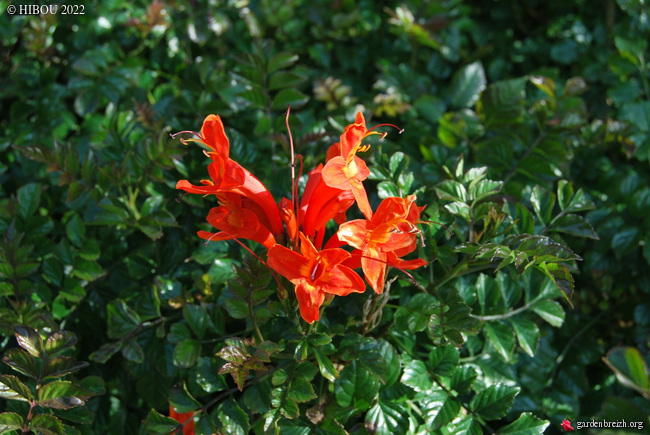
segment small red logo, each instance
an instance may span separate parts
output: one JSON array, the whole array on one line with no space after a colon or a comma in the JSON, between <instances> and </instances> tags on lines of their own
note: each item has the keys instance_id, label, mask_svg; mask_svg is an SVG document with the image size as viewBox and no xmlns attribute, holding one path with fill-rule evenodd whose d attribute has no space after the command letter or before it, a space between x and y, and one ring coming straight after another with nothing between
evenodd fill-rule
<instances>
[{"instance_id":1,"label":"small red logo","mask_svg":"<svg viewBox=\"0 0 650 435\"><path fill-rule=\"evenodd\" d=\"M565 430L563 431L574 431L575 429L571 426L571 422L567 419L566 419L561 423L561 427Z\"/></svg>"}]
</instances>

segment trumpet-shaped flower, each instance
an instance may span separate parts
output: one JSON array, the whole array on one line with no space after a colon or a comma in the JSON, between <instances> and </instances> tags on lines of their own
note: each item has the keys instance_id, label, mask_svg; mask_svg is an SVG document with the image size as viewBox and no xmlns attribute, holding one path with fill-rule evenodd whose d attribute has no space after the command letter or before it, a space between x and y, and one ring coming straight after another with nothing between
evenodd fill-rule
<instances>
[{"instance_id":1,"label":"trumpet-shaped flower","mask_svg":"<svg viewBox=\"0 0 650 435\"><path fill-rule=\"evenodd\" d=\"M340 142L332 146L328 152L329 159L322 171L323 179L328 186L351 192L357 202L358 207L367 219L372 218L372 209L362 182L369 176L370 172L365 162L355 155L359 151L365 151L366 147L361 146L362 141L368 134L378 134L367 130L363 115L360 111L356 116L355 123L347 126L340 138Z\"/></svg>"},{"instance_id":2,"label":"trumpet-shaped flower","mask_svg":"<svg viewBox=\"0 0 650 435\"><path fill-rule=\"evenodd\" d=\"M207 195L215 195L221 199L224 198L224 193L233 193L246 198L257 205L249 205L247 209L257 214L258 221L263 225L277 238L281 238L283 230L282 222L279 209L273 197L264 184L247 170L238 163L229 158L229 142L224 130L222 122L218 115L209 115L205 120L200 133L192 133L199 138L182 140L184 144L191 141L202 143L213 150L205 153L212 160L208 168L210 179L201 180L201 185L194 185L185 179L177 182L176 188L191 193ZM246 218L246 222L250 222L250 218ZM243 220L245 216L240 216Z\"/></svg>"},{"instance_id":3,"label":"trumpet-shaped flower","mask_svg":"<svg viewBox=\"0 0 650 435\"><path fill-rule=\"evenodd\" d=\"M338 239L360 250L361 264L366 280L376 293L382 293L384 286L386 269L388 265L401 269L415 269L427 263L421 259L406 261L399 259L416 249L416 235L420 233L417 225L420 214L424 207L415 206L415 196L411 195L406 198L388 198L384 199L371 219L362 219L346 222L341 225L337 234Z\"/></svg>"},{"instance_id":4,"label":"trumpet-shaped flower","mask_svg":"<svg viewBox=\"0 0 650 435\"><path fill-rule=\"evenodd\" d=\"M317 250L309 239L303 234L299 232L300 246L300 253L280 245L276 245L269 249L267 264L295 285L295 291L299 306L301 317L310 324L319 319L319 310L327 295L345 296L353 292L364 292L365 284L359 275L351 269L341 264L350 257L350 253L340 248Z\"/></svg>"},{"instance_id":5,"label":"trumpet-shaped flower","mask_svg":"<svg viewBox=\"0 0 650 435\"><path fill-rule=\"evenodd\" d=\"M204 231L198 231L198 236L209 241L228 240L238 238L253 240L269 248L276 243L275 238L269 230L261 221L259 217L261 213L256 210L257 205L249 199L233 193L225 193L219 195L221 206L212 208L207 217L207 221L213 226L221 231L217 233L212 233Z\"/></svg>"}]
</instances>

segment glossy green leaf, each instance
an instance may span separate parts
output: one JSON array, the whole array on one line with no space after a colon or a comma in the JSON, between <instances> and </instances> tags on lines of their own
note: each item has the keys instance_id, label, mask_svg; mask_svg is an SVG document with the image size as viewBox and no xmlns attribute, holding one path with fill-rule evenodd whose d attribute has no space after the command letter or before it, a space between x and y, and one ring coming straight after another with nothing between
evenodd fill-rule
<instances>
[{"instance_id":1,"label":"glossy green leaf","mask_svg":"<svg viewBox=\"0 0 650 435\"><path fill-rule=\"evenodd\" d=\"M63 425L59 419L51 415L42 414L38 414L31 420L29 424L29 428L36 433L39 433L45 435L66 435Z\"/></svg>"},{"instance_id":2,"label":"glossy green leaf","mask_svg":"<svg viewBox=\"0 0 650 435\"><path fill-rule=\"evenodd\" d=\"M26 401L27 402L31 400L33 396L29 388L22 383L15 375L0 375L0 397L10 400Z\"/></svg>"},{"instance_id":3,"label":"glossy green leaf","mask_svg":"<svg viewBox=\"0 0 650 435\"><path fill-rule=\"evenodd\" d=\"M68 409L84 405L88 397L92 396L92 393L76 385L69 381L53 381L42 386L38 392L38 401L39 405L47 408L60 409Z\"/></svg>"},{"instance_id":4,"label":"glossy green leaf","mask_svg":"<svg viewBox=\"0 0 650 435\"><path fill-rule=\"evenodd\" d=\"M70 357L56 356L47 360L47 361L43 368L43 373L44 379L59 377L81 370L89 365L87 362L78 361Z\"/></svg>"},{"instance_id":5,"label":"glossy green leaf","mask_svg":"<svg viewBox=\"0 0 650 435\"><path fill-rule=\"evenodd\" d=\"M537 314L543 319L553 326L558 327L562 326L565 317L565 313L561 306L558 302L551 300L544 300L539 302L532 306L532 310Z\"/></svg>"},{"instance_id":6,"label":"glossy green leaf","mask_svg":"<svg viewBox=\"0 0 650 435\"><path fill-rule=\"evenodd\" d=\"M17 198L18 202L17 206L19 215L25 219L33 215L36 211L40 202L41 194L41 186L36 183L29 183L20 187L17 191Z\"/></svg>"},{"instance_id":7,"label":"glossy green leaf","mask_svg":"<svg viewBox=\"0 0 650 435\"><path fill-rule=\"evenodd\" d=\"M423 397L418 400L422 409L426 426L432 432L440 429L446 426L457 417L461 408L461 404L459 400L449 395L444 389L437 387L421 394Z\"/></svg>"},{"instance_id":8,"label":"glossy green leaf","mask_svg":"<svg viewBox=\"0 0 650 435\"><path fill-rule=\"evenodd\" d=\"M288 398L298 403L308 402L318 397L315 392L309 378L304 376L300 376L293 379L290 388L288 392ZM337 380L337 383L341 378L340 376Z\"/></svg>"},{"instance_id":9,"label":"glossy green leaf","mask_svg":"<svg viewBox=\"0 0 650 435\"><path fill-rule=\"evenodd\" d=\"M480 93L485 89L487 83L483 67L480 62L475 62L462 68L453 76L450 90L452 107L471 107L479 98Z\"/></svg>"},{"instance_id":10,"label":"glossy green leaf","mask_svg":"<svg viewBox=\"0 0 650 435\"><path fill-rule=\"evenodd\" d=\"M128 360L134 362L132 363L141 364L144 360L145 356L142 347L136 338L131 337L123 342L123 346L121 348L121 352L124 357Z\"/></svg>"},{"instance_id":11,"label":"glossy green leaf","mask_svg":"<svg viewBox=\"0 0 650 435\"><path fill-rule=\"evenodd\" d=\"M6 364L18 372L33 378L37 379L39 375L36 365L36 360L31 354L22 349L17 348L13 348L8 350L2 360Z\"/></svg>"},{"instance_id":12,"label":"glossy green leaf","mask_svg":"<svg viewBox=\"0 0 650 435\"><path fill-rule=\"evenodd\" d=\"M200 340L204 336L206 329L208 321L208 314L206 308L202 305L198 305L188 304L183 307L183 316L192 330L192 331Z\"/></svg>"},{"instance_id":13,"label":"glossy green leaf","mask_svg":"<svg viewBox=\"0 0 650 435\"><path fill-rule=\"evenodd\" d=\"M73 332L67 331L58 331L53 333L46 339L45 344L45 350L48 355L54 355L72 347L76 344L77 340L76 336Z\"/></svg>"},{"instance_id":14,"label":"glossy green leaf","mask_svg":"<svg viewBox=\"0 0 650 435\"><path fill-rule=\"evenodd\" d=\"M500 428L496 433L500 435L539 435L543 434L550 423L546 420L541 419L529 412L523 412L517 420L507 425Z\"/></svg>"},{"instance_id":15,"label":"glossy green leaf","mask_svg":"<svg viewBox=\"0 0 650 435\"><path fill-rule=\"evenodd\" d=\"M290 71L279 71L271 75L268 86L269 90L274 90L286 88L291 88L296 87L303 83L307 79L304 75L300 74Z\"/></svg>"},{"instance_id":16,"label":"glossy green leaf","mask_svg":"<svg viewBox=\"0 0 650 435\"><path fill-rule=\"evenodd\" d=\"M344 367L334 384L334 391L336 399L339 405L346 407L351 406L355 409L364 410L370 408L377 395L380 383L377 378L357 361L353 361Z\"/></svg>"},{"instance_id":17,"label":"glossy green leaf","mask_svg":"<svg viewBox=\"0 0 650 435\"><path fill-rule=\"evenodd\" d=\"M574 214L569 214L556 219L550 231L560 232L580 237L592 238L598 240L599 238L597 234L589 222L581 216Z\"/></svg>"},{"instance_id":18,"label":"glossy green leaf","mask_svg":"<svg viewBox=\"0 0 650 435\"><path fill-rule=\"evenodd\" d=\"M316 358L319 368L321 375L330 381L334 382L339 375L339 373L334 366L328 357L323 354L319 349L314 347L312 349Z\"/></svg>"},{"instance_id":19,"label":"glossy green leaf","mask_svg":"<svg viewBox=\"0 0 650 435\"><path fill-rule=\"evenodd\" d=\"M529 356L534 357L535 352L536 352L540 337L540 331L538 326L530 320L520 317L515 317L509 319L509 320L516 335L520 346Z\"/></svg>"},{"instance_id":20,"label":"glossy green leaf","mask_svg":"<svg viewBox=\"0 0 650 435\"><path fill-rule=\"evenodd\" d=\"M510 386L503 384L498 384L490 386L476 395L469 404L472 411L477 413L483 418L487 420L495 420L503 417L512 405L514 398L519 392L521 388L514 386Z\"/></svg>"},{"instance_id":21,"label":"glossy green leaf","mask_svg":"<svg viewBox=\"0 0 650 435\"><path fill-rule=\"evenodd\" d=\"M273 109L280 110L286 110L288 106L295 107L299 107L305 104L309 99L309 97L303 93L295 89L290 88L288 89L283 89L274 97L271 105Z\"/></svg>"},{"instance_id":22,"label":"glossy green leaf","mask_svg":"<svg viewBox=\"0 0 650 435\"><path fill-rule=\"evenodd\" d=\"M267 64L267 72L271 73L278 70L287 68L291 66L296 63L298 59L298 55L287 52L278 53L270 58Z\"/></svg>"},{"instance_id":23,"label":"glossy green leaf","mask_svg":"<svg viewBox=\"0 0 650 435\"><path fill-rule=\"evenodd\" d=\"M3 433L11 431L17 431L22 429L24 422L23 418L19 415L13 412L4 412L0 414L0 433Z\"/></svg>"},{"instance_id":24,"label":"glossy green leaf","mask_svg":"<svg viewBox=\"0 0 650 435\"><path fill-rule=\"evenodd\" d=\"M419 392L429 390L431 387L433 382L430 374L427 369L426 365L421 360L413 360L404 366L403 373L400 381L401 383L410 387Z\"/></svg>"},{"instance_id":25,"label":"glossy green leaf","mask_svg":"<svg viewBox=\"0 0 650 435\"><path fill-rule=\"evenodd\" d=\"M123 345L123 341L116 341L103 344L99 349L90 354L89 359L96 362L104 364L115 354L120 351Z\"/></svg>"},{"instance_id":26,"label":"glossy green leaf","mask_svg":"<svg viewBox=\"0 0 650 435\"><path fill-rule=\"evenodd\" d=\"M440 310L438 301L432 295L420 293L413 296L405 306L398 308L395 314L395 323L398 328L403 329L407 329L412 332L416 332L425 330L433 313Z\"/></svg>"},{"instance_id":27,"label":"glossy green leaf","mask_svg":"<svg viewBox=\"0 0 650 435\"><path fill-rule=\"evenodd\" d=\"M186 413L198 410L202 406L200 402L195 399L187 389L186 383L181 384L183 385L178 385L173 388L170 394L169 401L170 399L170 404L177 412L182 413Z\"/></svg>"},{"instance_id":28,"label":"glossy green leaf","mask_svg":"<svg viewBox=\"0 0 650 435\"><path fill-rule=\"evenodd\" d=\"M68 221L66 225L66 233L69 239L76 247L80 247L83 245L85 237L85 227L83 221L79 215L75 213Z\"/></svg>"},{"instance_id":29,"label":"glossy green leaf","mask_svg":"<svg viewBox=\"0 0 650 435\"><path fill-rule=\"evenodd\" d=\"M530 79L531 83L533 84L545 93L549 97L552 99L556 99L556 87L555 83L551 78L542 76L531 76Z\"/></svg>"},{"instance_id":30,"label":"glossy green leaf","mask_svg":"<svg viewBox=\"0 0 650 435\"><path fill-rule=\"evenodd\" d=\"M245 435L249 434L250 428L249 418L247 414L234 399L228 399L219 405L217 412L217 416L223 428L227 433L235 435Z\"/></svg>"},{"instance_id":31,"label":"glossy green leaf","mask_svg":"<svg viewBox=\"0 0 650 435\"><path fill-rule=\"evenodd\" d=\"M500 124L517 122L523 115L526 79L524 78L505 80L489 84L481 96L479 103L479 112L488 124Z\"/></svg>"},{"instance_id":32,"label":"glossy green leaf","mask_svg":"<svg viewBox=\"0 0 650 435\"><path fill-rule=\"evenodd\" d=\"M396 351L391 344L384 340L379 340L379 353L382 359L385 363L386 371L385 382L381 389L387 388L394 384L399 379L401 372L401 361L400 356Z\"/></svg>"},{"instance_id":33,"label":"glossy green leaf","mask_svg":"<svg viewBox=\"0 0 650 435\"><path fill-rule=\"evenodd\" d=\"M175 366L183 368L189 368L196 364L197 358L199 357L201 350L201 345L196 339L187 339L178 343L174 349L173 356L173 362Z\"/></svg>"},{"instance_id":34,"label":"glossy green leaf","mask_svg":"<svg viewBox=\"0 0 650 435\"><path fill-rule=\"evenodd\" d=\"M487 337L489 337L491 343L500 355L507 361L511 359L515 344L515 337L511 328L500 321L486 323L484 327Z\"/></svg>"},{"instance_id":35,"label":"glossy green leaf","mask_svg":"<svg viewBox=\"0 0 650 435\"><path fill-rule=\"evenodd\" d=\"M178 429L179 423L175 420L169 417L163 415L152 409L151 409L149 413L143 423L144 427L149 434L163 435L167 435Z\"/></svg>"},{"instance_id":36,"label":"glossy green leaf","mask_svg":"<svg viewBox=\"0 0 650 435\"><path fill-rule=\"evenodd\" d=\"M474 204L479 201L495 194L499 192L503 186L503 182L499 181L487 180L482 180L470 183L468 191L468 200Z\"/></svg>"},{"instance_id":37,"label":"glossy green leaf","mask_svg":"<svg viewBox=\"0 0 650 435\"><path fill-rule=\"evenodd\" d=\"M109 303L107 307L108 319L108 334L110 338L120 338L134 331L138 326L140 322L140 319L137 313L133 310L120 298Z\"/></svg>"},{"instance_id":38,"label":"glossy green leaf","mask_svg":"<svg viewBox=\"0 0 650 435\"><path fill-rule=\"evenodd\" d=\"M33 328L26 326L14 326L15 337L19 345L20 346L34 356L40 358L42 354L44 347L43 341L39 333Z\"/></svg>"},{"instance_id":39,"label":"glossy green leaf","mask_svg":"<svg viewBox=\"0 0 650 435\"><path fill-rule=\"evenodd\" d=\"M452 389L462 394L468 392L478 377L478 373L472 367L467 365L462 366L458 367L454 370L452 375L450 384Z\"/></svg>"},{"instance_id":40,"label":"glossy green leaf","mask_svg":"<svg viewBox=\"0 0 650 435\"><path fill-rule=\"evenodd\" d=\"M451 180L447 180L440 183L434 187L434 189L439 198L443 200L457 201L460 202L466 202L467 198L467 192L465 187L460 183L456 181Z\"/></svg>"},{"instance_id":41,"label":"glossy green leaf","mask_svg":"<svg viewBox=\"0 0 650 435\"><path fill-rule=\"evenodd\" d=\"M427 366L428 370L436 376L448 377L454 372L459 361L459 355L458 351L455 347L448 345L444 346L436 346L430 351Z\"/></svg>"},{"instance_id":42,"label":"glossy green leaf","mask_svg":"<svg viewBox=\"0 0 650 435\"><path fill-rule=\"evenodd\" d=\"M616 347L608 352L605 358L605 362L616 374L617 379L624 385L629 388L635 389L646 396L650 394L650 380L648 374L648 369L642 355L636 348L630 347Z\"/></svg>"},{"instance_id":43,"label":"glossy green leaf","mask_svg":"<svg viewBox=\"0 0 650 435\"><path fill-rule=\"evenodd\" d=\"M385 401L379 400L375 405L366 412L365 419L365 425L377 435L390 435L400 433L407 433L409 428L408 412L398 403L391 401Z\"/></svg>"}]
</instances>

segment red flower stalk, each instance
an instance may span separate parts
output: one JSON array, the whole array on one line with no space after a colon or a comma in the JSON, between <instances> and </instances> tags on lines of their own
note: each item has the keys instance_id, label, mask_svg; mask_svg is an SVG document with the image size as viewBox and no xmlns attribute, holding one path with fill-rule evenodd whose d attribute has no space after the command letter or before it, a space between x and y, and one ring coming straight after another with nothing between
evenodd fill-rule
<instances>
[{"instance_id":1,"label":"red flower stalk","mask_svg":"<svg viewBox=\"0 0 650 435\"><path fill-rule=\"evenodd\" d=\"M351 269L341 264L350 257L350 253L340 248L326 249L319 252L304 234L299 233L300 245L300 253L280 245L276 245L269 249L267 264L276 271L294 284L301 316L306 322L311 323L319 319L319 310L327 295L345 296L353 292L361 292L365 291L365 285L359 275Z\"/></svg>"},{"instance_id":2,"label":"red flower stalk","mask_svg":"<svg viewBox=\"0 0 650 435\"><path fill-rule=\"evenodd\" d=\"M342 223L337 234L340 240L360 250L361 264L366 280L376 293L382 293L384 286L386 269L388 265L401 269L414 269L425 265L427 261L420 259L405 261L399 258L416 250L416 236L420 231L417 226L421 211L425 208L415 206L415 195L410 195L406 199L393 197L384 199L371 219L361 219Z\"/></svg>"},{"instance_id":3,"label":"red flower stalk","mask_svg":"<svg viewBox=\"0 0 650 435\"><path fill-rule=\"evenodd\" d=\"M169 416L173 419L182 424L183 424L183 435L195 435L195 424L193 418L194 412L180 413L175 410L170 403L169 410ZM177 431L173 433L177 433Z\"/></svg>"}]
</instances>

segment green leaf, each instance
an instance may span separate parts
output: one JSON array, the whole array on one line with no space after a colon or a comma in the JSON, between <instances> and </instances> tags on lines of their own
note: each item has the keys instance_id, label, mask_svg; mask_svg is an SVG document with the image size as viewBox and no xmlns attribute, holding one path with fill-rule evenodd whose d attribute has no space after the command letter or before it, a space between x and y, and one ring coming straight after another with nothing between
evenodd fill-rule
<instances>
[{"instance_id":1,"label":"green leaf","mask_svg":"<svg viewBox=\"0 0 650 435\"><path fill-rule=\"evenodd\" d=\"M81 362L74 359L74 358L62 356L55 356L47 361L43 368L44 379L60 377L72 373L88 366L88 362Z\"/></svg>"},{"instance_id":2,"label":"green leaf","mask_svg":"<svg viewBox=\"0 0 650 435\"><path fill-rule=\"evenodd\" d=\"M89 359L96 362L104 364L116 353L121 350L123 343L122 341L115 341L117 342L107 343L103 344L99 349L90 354Z\"/></svg>"},{"instance_id":3,"label":"green leaf","mask_svg":"<svg viewBox=\"0 0 650 435\"><path fill-rule=\"evenodd\" d=\"M111 338L121 338L134 331L140 323L140 319L137 313L133 310L121 299L117 299L110 302L107 307L108 319L108 336Z\"/></svg>"},{"instance_id":4,"label":"green leaf","mask_svg":"<svg viewBox=\"0 0 650 435\"><path fill-rule=\"evenodd\" d=\"M474 412L478 413L481 417L487 420L496 420L503 417L512 405L515 396L519 393L520 389L518 386L510 386L503 384L498 384L490 386L476 395L472 400L470 404L470 409Z\"/></svg>"},{"instance_id":5,"label":"green leaf","mask_svg":"<svg viewBox=\"0 0 650 435\"><path fill-rule=\"evenodd\" d=\"M480 62L475 62L462 68L453 76L450 89L452 107L470 107L475 104L478 99L480 94L485 88L487 83L483 67Z\"/></svg>"},{"instance_id":6,"label":"green leaf","mask_svg":"<svg viewBox=\"0 0 650 435\"><path fill-rule=\"evenodd\" d=\"M3 358L3 362L11 367L18 372L33 378L37 379L39 374L36 365L36 361L31 354L22 349L17 348L13 348L8 350Z\"/></svg>"},{"instance_id":7,"label":"green leaf","mask_svg":"<svg viewBox=\"0 0 650 435\"><path fill-rule=\"evenodd\" d=\"M492 344L497 351L506 361L510 361L515 345L515 338L512 329L500 321L495 322L490 322L485 324L484 329Z\"/></svg>"},{"instance_id":8,"label":"green leaf","mask_svg":"<svg viewBox=\"0 0 650 435\"><path fill-rule=\"evenodd\" d=\"M42 414L38 414L30 421L29 427L33 432L38 433L44 435L65 435L66 433L62 424L60 420L55 417L51 415Z\"/></svg>"},{"instance_id":9,"label":"green leaf","mask_svg":"<svg viewBox=\"0 0 650 435\"><path fill-rule=\"evenodd\" d=\"M40 202L41 188L39 184L35 183L29 183L17 189L17 198L18 202L17 207L19 215L25 219L33 215L36 211Z\"/></svg>"},{"instance_id":10,"label":"green leaf","mask_svg":"<svg viewBox=\"0 0 650 435\"><path fill-rule=\"evenodd\" d=\"M368 410L365 416L365 426L376 435L389 435L407 433L409 429L408 411L400 406L400 404L392 401L385 401L379 400L372 408Z\"/></svg>"},{"instance_id":11,"label":"green leaf","mask_svg":"<svg viewBox=\"0 0 650 435\"><path fill-rule=\"evenodd\" d=\"M105 385L104 381L101 377L97 376L87 376L79 381L79 386L94 396L101 395L105 393Z\"/></svg>"},{"instance_id":12,"label":"green leaf","mask_svg":"<svg viewBox=\"0 0 650 435\"><path fill-rule=\"evenodd\" d=\"M440 183L434 187L434 189L439 198L443 200L448 200L452 201L465 202L467 201L467 192L465 187L460 183L456 181L451 180L447 180Z\"/></svg>"},{"instance_id":13,"label":"green leaf","mask_svg":"<svg viewBox=\"0 0 650 435\"><path fill-rule=\"evenodd\" d=\"M205 333L206 328L208 320L208 315L205 306L201 305L196 305L188 304L183 307L183 316L194 333L199 339L202 339Z\"/></svg>"},{"instance_id":14,"label":"green leaf","mask_svg":"<svg viewBox=\"0 0 650 435\"><path fill-rule=\"evenodd\" d=\"M124 341L121 350L122 355L128 360L132 362L137 364L141 364L144 360L144 351L139 343L135 337L131 337Z\"/></svg>"},{"instance_id":15,"label":"green leaf","mask_svg":"<svg viewBox=\"0 0 650 435\"><path fill-rule=\"evenodd\" d=\"M285 393L285 387L275 388L272 392L272 399L271 403L273 407L278 409L283 416L289 419L293 419L298 417L300 415L300 411L297 403L292 400L288 399Z\"/></svg>"},{"instance_id":16,"label":"green leaf","mask_svg":"<svg viewBox=\"0 0 650 435\"><path fill-rule=\"evenodd\" d=\"M293 65L298 59L298 55L292 53L286 52L282 52L275 55L270 58L267 64L267 72L271 73L278 70L287 68Z\"/></svg>"},{"instance_id":17,"label":"green leaf","mask_svg":"<svg viewBox=\"0 0 650 435\"><path fill-rule=\"evenodd\" d=\"M448 345L444 346L437 346L433 348L429 354L428 363L428 369L436 376L448 377L454 372L459 361L459 352L455 347Z\"/></svg>"},{"instance_id":18,"label":"green leaf","mask_svg":"<svg viewBox=\"0 0 650 435\"><path fill-rule=\"evenodd\" d=\"M316 394L310 381L307 377L298 377L294 378L292 382L288 392L288 398L298 403L307 402L314 399L318 397ZM337 382L342 378L338 377Z\"/></svg>"},{"instance_id":19,"label":"green leaf","mask_svg":"<svg viewBox=\"0 0 650 435\"><path fill-rule=\"evenodd\" d=\"M84 405L88 397L92 396L92 393L76 385L69 381L54 381L42 386L38 392L38 404L43 407L57 409L68 409Z\"/></svg>"},{"instance_id":20,"label":"green leaf","mask_svg":"<svg viewBox=\"0 0 650 435\"><path fill-rule=\"evenodd\" d=\"M524 318L519 317L515 318L509 318L510 322L516 334L520 347L530 356L533 358L538 345L540 337L540 331L538 326L533 322Z\"/></svg>"},{"instance_id":21,"label":"green leaf","mask_svg":"<svg viewBox=\"0 0 650 435\"><path fill-rule=\"evenodd\" d=\"M650 395L650 380L648 376L648 369L642 355L636 348L630 347L618 347L609 351L605 357L605 361L610 368L615 372L617 378L622 384L639 392L645 396Z\"/></svg>"},{"instance_id":22,"label":"green leaf","mask_svg":"<svg viewBox=\"0 0 650 435\"><path fill-rule=\"evenodd\" d=\"M307 78L306 76L290 71L279 71L272 75L269 81L269 85L268 86L269 90L276 90L284 88L291 88L296 87L305 81Z\"/></svg>"},{"instance_id":23,"label":"green leaf","mask_svg":"<svg viewBox=\"0 0 650 435\"><path fill-rule=\"evenodd\" d=\"M169 401L170 399L170 404L177 412L182 413L186 413L194 411L198 409L202 406L200 402L195 399L187 389L187 385L183 382L181 386L177 386L173 388L170 394Z\"/></svg>"},{"instance_id":24,"label":"green leaf","mask_svg":"<svg viewBox=\"0 0 650 435\"><path fill-rule=\"evenodd\" d=\"M24 422L23 418L19 415L15 413L11 412L4 412L0 414L0 433L3 433L15 430L18 431L22 429Z\"/></svg>"},{"instance_id":25,"label":"green leaf","mask_svg":"<svg viewBox=\"0 0 650 435\"><path fill-rule=\"evenodd\" d=\"M522 118L524 105L526 78L517 78L519 79L504 80L489 85L481 95L478 110L488 124L500 124L517 122Z\"/></svg>"},{"instance_id":26,"label":"green leaf","mask_svg":"<svg viewBox=\"0 0 650 435\"><path fill-rule=\"evenodd\" d=\"M152 409L149 413L144 421L143 425L148 434L165 435L172 433L179 428L179 423L175 420L169 417L162 415L156 411Z\"/></svg>"},{"instance_id":27,"label":"green leaf","mask_svg":"<svg viewBox=\"0 0 650 435\"><path fill-rule=\"evenodd\" d=\"M201 352L201 344L195 339L187 339L178 343L174 349L173 356L173 362L175 366L182 368L188 368L194 366Z\"/></svg>"},{"instance_id":28,"label":"green leaf","mask_svg":"<svg viewBox=\"0 0 650 435\"><path fill-rule=\"evenodd\" d=\"M474 204L483 199L493 195L499 192L503 185L503 181L483 180L478 181L470 183L468 191L468 199Z\"/></svg>"},{"instance_id":29,"label":"green leaf","mask_svg":"<svg viewBox=\"0 0 650 435\"><path fill-rule=\"evenodd\" d=\"M470 206L463 202L456 201L450 204L446 204L445 207L449 212L455 215L461 216L466 222L470 222L470 216L471 210Z\"/></svg>"},{"instance_id":30,"label":"green leaf","mask_svg":"<svg viewBox=\"0 0 650 435\"><path fill-rule=\"evenodd\" d=\"M255 89L251 89L241 93L239 96L251 103L254 107L261 108L265 108L267 103L265 94L259 90Z\"/></svg>"},{"instance_id":31,"label":"green leaf","mask_svg":"<svg viewBox=\"0 0 650 435\"><path fill-rule=\"evenodd\" d=\"M330 343L332 339L328 334L320 333L313 333L307 336L308 342L311 346L315 346L318 347L323 346Z\"/></svg>"},{"instance_id":32,"label":"green leaf","mask_svg":"<svg viewBox=\"0 0 650 435\"><path fill-rule=\"evenodd\" d=\"M631 252L638 247L640 239L639 228L631 227L633 228L628 228L616 233L612 239L611 246L617 258L621 258L625 255Z\"/></svg>"},{"instance_id":33,"label":"green leaf","mask_svg":"<svg viewBox=\"0 0 650 435\"><path fill-rule=\"evenodd\" d=\"M555 83L552 79L548 77L538 76L530 76L530 82L536 86L541 90L553 100L555 100L556 96L555 91Z\"/></svg>"},{"instance_id":34,"label":"green leaf","mask_svg":"<svg viewBox=\"0 0 650 435\"><path fill-rule=\"evenodd\" d=\"M43 347L43 341L39 333L34 329L28 326L14 326L15 336L19 345L26 350L32 355L38 358L42 357Z\"/></svg>"},{"instance_id":35,"label":"green leaf","mask_svg":"<svg viewBox=\"0 0 650 435\"><path fill-rule=\"evenodd\" d=\"M72 347L76 344L77 340L76 336L73 332L65 331L58 331L51 334L47 339L45 343L45 350L48 355L54 355Z\"/></svg>"},{"instance_id":36,"label":"green leaf","mask_svg":"<svg viewBox=\"0 0 650 435\"><path fill-rule=\"evenodd\" d=\"M312 347L319 367L321 375L333 383L339 375L339 373L334 366L327 356L324 355L318 348Z\"/></svg>"},{"instance_id":37,"label":"green leaf","mask_svg":"<svg viewBox=\"0 0 650 435\"><path fill-rule=\"evenodd\" d=\"M396 327L403 329L407 329L412 332L417 332L425 330L430 320L431 316L439 308L439 303L432 295L421 293L413 296L406 305L399 308L395 314L395 321Z\"/></svg>"},{"instance_id":38,"label":"green leaf","mask_svg":"<svg viewBox=\"0 0 650 435\"><path fill-rule=\"evenodd\" d=\"M422 393L423 397L418 400L421 406L425 422L429 431L433 432L448 425L452 421L456 418L461 408L461 404L458 399L451 397L440 386L433 389Z\"/></svg>"},{"instance_id":39,"label":"green leaf","mask_svg":"<svg viewBox=\"0 0 650 435\"><path fill-rule=\"evenodd\" d=\"M247 435L250 431L250 426L248 414L243 410L236 401L231 398L218 405L217 415L224 431L229 434L236 435Z\"/></svg>"},{"instance_id":40,"label":"green leaf","mask_svg":"<svg viewBox=\"0 0 650 435\"><path fill-rule=\"evenodd\" d=\"M85 232L85 228L84 223L80 216L76 212L68 221L66 225L66 233L69 239L76 247L80 247L84 244Z\"/></svg>"},{"instance_id":41,"label":"green leaf","mask_svg":"<svg viewBox=\"0 0 650 435\"><path fill-rule=\"evenodd\" d=\"M551 300L547 299L539 302L532 306L532 310L537 314L543 319L553 326L558 327L562 326L565 317L565 313L561 306L558 302Z\"/></svg>"},{"instance_id":42,"label":"green leaf","mask_svg":"<svg viewBox=\"0 0 650 435\"><path fill-rule=\"evenodd\" d=\"M385 389L394 384L399 378L401 371L401 360L399 355L390 343L384 340L379 340L380 345L379 352L382 359L385 363L386 368L385 385L381 388Z\"/></svg>"},{"instance_id":43,"label":"green leaf","mask_svg":"<svg viewBox=\"0 0 650 435\"><path fill-rule=\"evenodd\" d=\"M29 388L22 383L15 375L0 375L0 397L10 400L26 401L27 402L31 400L33 396Z\"/></svg>"},{"instance_id":44,"label":"green leaf","mask_svg":"<svg viewBox=\"0 0 650 435\"><path fill-rule=\"evenodd\" d=\"M451 378L451 388L461 394L467 393L470 389L478 377L478 373L470 366L465 365L456 368Z\"/></svg>"},{"instance_id":45,"label":"green leaf","mask_svg":"<svg viewBox=\"0 0 650 435\"><path fill-rule=\"evenodd\" d=\"M549 421L540 419L529 412L523 412L517 420L507 425L500 428L497 432L498 435L539 435L544 433L546 428L550 425Z\"/></svg>"},{"instance_id":46,"label":"green leaf","mask_svg":"<svg viewBox=\"0 0 650 435\"><path fill-rule=\"evenodd\" d=\"M351 406L355 409L360 410L366 410L372 405L377 395L379 387L379 380L364 367L355 360L345 366L341 372L339 377L334 384L334 392L338 404L345 407Z\"/></svg>"},{"instance_id":47,"label":"green leaf","mask_svg":"<svg viewBox=\"0 0 650 435\"><path fill-rule=\"evenodd\" d=\"M309 99L309 97L303 93L295 89L282 89L273 99L272 108L276 110L286 110L288 106L298 107L306 103Z\"/></svg>"},{"instance_id":48,"label":"green leaf","mask_svg":"<svg viewBox=\"0 0 650 435\"><path fill-rule=\"evenodd\" d=\"M424 362L417 360L413 360L404 367L403 374L400 381L401 383L410 387L419 392L424 391L428 391L432 386L433 381Z\"/></svg>"},{"instance_id":49,"label":"green leaf","mask_svg":"<svg viewBox=\"0 0 650 435\"><path fill-rule=\"evenodd\" d=\"M555 195L552 193L545 190L539 186L535 186L532 191L530 199L534 210L543 225L549 224L555 203Z\"/></svg>"},{"instance_id":50,"label":"green leaf","mask_svg":"<svg viewBox=\"0 0 650 435\"><path fill-rule=\"evenodd\" d=\"M590 223L580 216L575 214L568 214L556 220L550 229L551 231L560 232L580 237L592 238L598 240L599 238Z\"/></svg>"}]
</instances>

